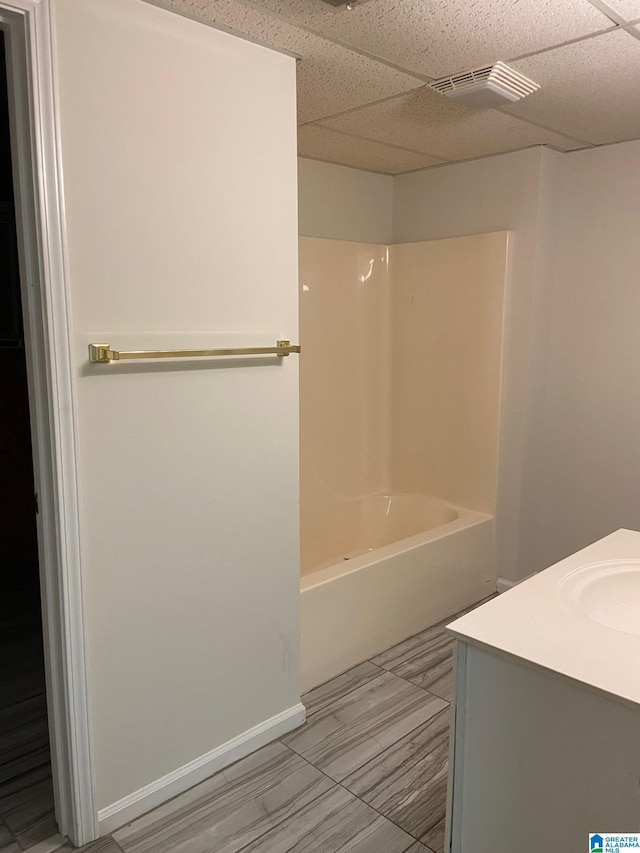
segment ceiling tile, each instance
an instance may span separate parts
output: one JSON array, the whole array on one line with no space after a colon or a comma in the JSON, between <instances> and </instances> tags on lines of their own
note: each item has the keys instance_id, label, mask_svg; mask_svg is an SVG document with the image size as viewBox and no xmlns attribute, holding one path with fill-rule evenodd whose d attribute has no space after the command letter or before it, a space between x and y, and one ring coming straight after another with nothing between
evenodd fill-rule
<instances>
[{"instance_id":1,"label":"ceiling tile","mask_svg":"<svg viewBox=\"0 0 640 853\"><path fill-rule=\"evenodd\" d=\"M622 17L629 21L635 20L640 18L640 0L604 0L606 6L607 6Z\"/></svg>"},{"instance_id":2,"label":"ceiling tile","mask_svg":"<svg viewBox=\"0 0 640 853\"><path fill-rule=\"evenodd\" d=\"M640 88L637 83L640 73L640 41L623 30L618 30L514 63L515 67L541 84L541 89L519 103L507 108L509 113L537 122L596 144L640 138Z\"/></svg>"},{"instance_id":3,"label":"ceiling tile","mask_svg":"<svg viewBox=\"0 0 640 853\"><path fill-rule=\"evenodd\" d=\"M343 134L318 125L307 125L298 129L298 151L300 155L384 173L395 174L438 164L444 161L426 155Z\"/></svg>"},{"instance_id":4,"label":"ceiling tile","mask_svg":"<svg viewBox=\"0 0 640 853\"><path fill-rule=\"evenodd\" d=\"M452 103L444 97L427 88L332 119L323 120L322 125L371 139L408 148L448 160L463 159L497 153L538 144L547 144L565 150L583 146L556 134L538 128L494 110L472 110Z\"/></svg>"},{"instance_id":5,"label":"ceiling tile","mask_svg":"<svg viewBox=\"0 0 640 853\"><path fill-rule=\"evenodd\" d=\"M284 22L265 13L245 6L232 0L168 0L170 7L225 27L280 49L285 49L301 56L297 71L298 117L301 123L308 122L412 89L421 84L419 80Z\"/></svg>"},{"instance_id":6,"label":"ceiling tile","mask_svg":"<svg viewBox=\"0 0 640 853\"><path fill-rule=\"evenodd\" d=\"M482 2L467 0L367 0L348 12L344 6L335 8L320 0L248 0L255 6L270 10L299 25L308 27L330 38L336 39L412 71L433 77L460 72L548 47L610 27L613 23L587 0L486 0Z\"/></svg>"}]
</instances>

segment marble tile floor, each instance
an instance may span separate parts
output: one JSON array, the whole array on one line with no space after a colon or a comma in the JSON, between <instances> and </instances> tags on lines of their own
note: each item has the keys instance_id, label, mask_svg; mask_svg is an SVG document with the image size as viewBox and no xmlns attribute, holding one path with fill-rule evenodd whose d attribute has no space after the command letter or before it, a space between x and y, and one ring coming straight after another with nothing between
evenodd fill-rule
<instances>
[{"instance_id":1,"label":"marble tile floor","mask_svg":"<svg viewBox=\"0 0 640 853\"><path fill-rule=\"evenodd\" d=\"M444 835L453 644L443 629L452 617L310 691L303 698L308 717L304 726L242 760L99 841L82 848L82 853L444 853ZM30 853L60 853L75 850L58 835L30 848ZM0 851L18 853L22 848L3 847L2 827L0 823Z\"/></svg>"}]
</instances>

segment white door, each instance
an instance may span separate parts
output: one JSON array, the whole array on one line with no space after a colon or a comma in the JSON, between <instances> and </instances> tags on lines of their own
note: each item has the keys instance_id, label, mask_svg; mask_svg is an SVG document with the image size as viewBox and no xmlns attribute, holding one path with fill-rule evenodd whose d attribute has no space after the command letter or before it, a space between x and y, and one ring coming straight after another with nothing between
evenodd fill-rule
<instances>
[{"instance_id":1,"label":"white door","mask_svg":"<svg viewBox=\"0 0 640 853\"><path fill-rule=\"evenodd\" d=\"M300 721L298 666L298 453L297 356L88 365L87 344L100 341L122 350L273 345L279 337L297 342L297 255L295 124L295 60L138 0L57 0L55 6L61 143L73 333L77 358L78 465L88 678L96 801L103 831L148 807Z\"/></svg>"}]
</instances>

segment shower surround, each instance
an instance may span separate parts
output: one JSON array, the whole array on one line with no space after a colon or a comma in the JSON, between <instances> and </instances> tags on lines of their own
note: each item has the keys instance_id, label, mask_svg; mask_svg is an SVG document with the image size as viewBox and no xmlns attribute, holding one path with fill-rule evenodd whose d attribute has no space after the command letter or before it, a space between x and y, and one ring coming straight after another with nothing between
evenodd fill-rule
<instances>
[{"instance_id":1,"label":"shower surround","mask_svg":"<svg viewBox=\"0 0 640 853\"><path fill-rule=\"evenodd\" d=\"M493 525L497 486L499 421L508 232L388 246L313 238L300 238L301 597L302 687L307 689L485 596L495 588Z\"/></svg>"}]
</instances>

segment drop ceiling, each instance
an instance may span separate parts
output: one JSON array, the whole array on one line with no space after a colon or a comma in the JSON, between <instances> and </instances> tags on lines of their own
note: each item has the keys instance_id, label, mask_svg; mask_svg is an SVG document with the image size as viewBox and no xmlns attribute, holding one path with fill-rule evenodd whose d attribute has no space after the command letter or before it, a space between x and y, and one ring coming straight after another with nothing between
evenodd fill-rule
<instances>
[{"instance_id":1,"label":"drop ceiling","mask_svg":"<svg viewBox=\"0 0 640 853\"><path fill-rule=\"evenodd\" d=\"M563 151L640 138L640 0L472 0L359 0L350 12L345 6L334 7L323 0L164 0L162 5L299 56L297 83L300 156L391 174L539 145ZM430 80L491 64L498 60L507 62L542 85L540 90L501 110L472 110L452 102L428 88Z\"/></svg>"}]
</instances>

